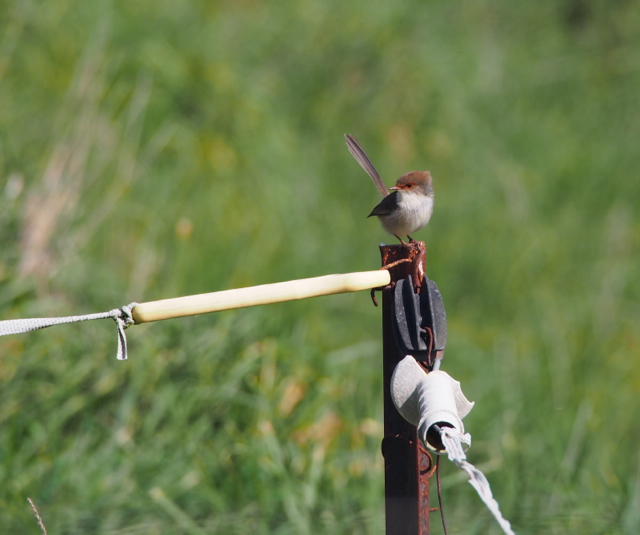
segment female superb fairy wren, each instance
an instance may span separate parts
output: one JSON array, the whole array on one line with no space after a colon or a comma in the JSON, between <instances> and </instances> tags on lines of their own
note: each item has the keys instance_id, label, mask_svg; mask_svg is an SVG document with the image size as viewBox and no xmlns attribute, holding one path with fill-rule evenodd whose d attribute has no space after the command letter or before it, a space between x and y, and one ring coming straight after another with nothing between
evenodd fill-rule
<instances>
[{"instance_id":1,"label":"female superb fairy wren","mask_svg":"<svg viewBox=\"0 0 640 535\"><path fill-rule=\"evenodd\" d=\"M399 239L401 243L405 243L399 236L407 236L411 242L415 240L408 235L426 226L432 216L434 201L434 194L431 174L427 171L412 171L401 176L389 191L364 151L354 136L345 133L347 145L350 152L371 178L377 188L384 198L374 208L368 217L374 216L378 217L385 231Z\"/></svg>"}]
</instances>

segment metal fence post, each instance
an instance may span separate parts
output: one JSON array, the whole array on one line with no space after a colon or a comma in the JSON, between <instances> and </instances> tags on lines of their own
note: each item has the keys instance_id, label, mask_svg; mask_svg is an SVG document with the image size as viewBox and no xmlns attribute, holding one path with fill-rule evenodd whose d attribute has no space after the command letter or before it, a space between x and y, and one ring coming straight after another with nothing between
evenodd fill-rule
<instances>
[{"instance_id":1,"label":"metal fence post","mask_svg":"<svg viewBox=\"0 0 640 535\"><path fill-rule=\"evenodd\" d=\"M424 450L416 436L416 428L404 420L394 406L390 393L390 385L391 377L396 366L406 355L399 350L395 341L393 322L394 318L393 283L410 275L416 283L417 291L426 274L426 250L424 242L413 242L406 244L380 246L383 266L393 265L389 270L391 274L391 285L382 291L383 343L384 419L384 437L382 443L382 450L385 466L386 535L429 535L429 478L432 472L433 461L428 453Z\"/></svg>"}]
</instances>

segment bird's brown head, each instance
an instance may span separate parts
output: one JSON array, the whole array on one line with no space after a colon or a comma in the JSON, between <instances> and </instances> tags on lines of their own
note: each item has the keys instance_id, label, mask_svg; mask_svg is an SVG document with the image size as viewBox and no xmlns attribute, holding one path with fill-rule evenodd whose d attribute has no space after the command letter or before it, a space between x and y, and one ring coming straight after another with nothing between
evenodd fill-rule
<instances>
[{"instance_id":1,"label":"bird's brown head","mask_svg":"<svg viewBox=\"0 0 640 535\"><path fill-rule=\"evenodd\" d=\"M433 195L433 191L432 178L429 171L412 171L401 176L390 190L413 192L419 194L431 196Z\"/></svg>"}]
</instances>

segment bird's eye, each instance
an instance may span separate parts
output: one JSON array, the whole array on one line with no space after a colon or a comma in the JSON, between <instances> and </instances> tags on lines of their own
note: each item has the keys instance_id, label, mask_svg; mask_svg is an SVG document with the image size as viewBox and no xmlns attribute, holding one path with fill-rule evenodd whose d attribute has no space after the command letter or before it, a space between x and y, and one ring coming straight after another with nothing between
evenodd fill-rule
<instances>
[{"instance_id":1,"label":"bird's eye","mask_svg":"<svg viewBox=\"0 0 640 535\"><path fill-rule=\"evenodd\" d=\"M409 188L411 188L415 185L414 183L411 183L407 184L408 189Z\"/></svg>"}]
</instances>

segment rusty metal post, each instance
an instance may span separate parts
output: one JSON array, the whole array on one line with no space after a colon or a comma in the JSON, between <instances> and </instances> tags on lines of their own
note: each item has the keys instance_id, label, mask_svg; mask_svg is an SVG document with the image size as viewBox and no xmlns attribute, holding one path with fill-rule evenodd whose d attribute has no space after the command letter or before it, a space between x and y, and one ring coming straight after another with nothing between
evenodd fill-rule
<instances>
[{"instance_id":1,"label":"rusty metal post","mask_svg":"<svg viewBox=\"0 0 640 535\"><path fill-rule=\"evenodd\" d=\"M416 291L420 292L420 285L426 273L426 250L424 242L413 242L403 245L380 245L383 266L394 265L389 270L391 274L391 285L382 291L383 341L384 419L384 437L382 443L382 451L385 461L386 535L429 535L429 480L433 463L431 458L420 444L416 436L416 428L404 420L394 406L390 393L390 385L391 377L396 366L405 356L396 345L393 323L394 317L394 298L392 286L397 281L411 275L416 284Z\"/></svg>"}]
</instances>

